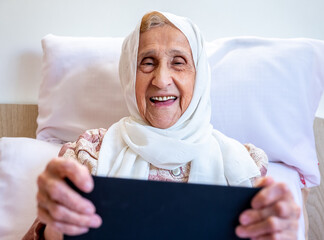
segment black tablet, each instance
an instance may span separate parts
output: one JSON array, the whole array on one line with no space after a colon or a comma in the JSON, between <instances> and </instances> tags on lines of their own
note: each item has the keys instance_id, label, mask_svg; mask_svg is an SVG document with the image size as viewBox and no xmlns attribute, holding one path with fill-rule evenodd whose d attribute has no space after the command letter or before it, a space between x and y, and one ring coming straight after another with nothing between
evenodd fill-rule
<instances>
[{"instance_id":1,"label":"black tablet","mask_svg":"<svg viewBox=\"0 0 324 240\"><path fill-rule=\"evenodd\" d=\"M217 239L226 240L239 239L235 234L235 228L238 224L238 216L244 210L250 207L251 198L261 189L257 188L234 187L211 185L167 182L150 181L100 177L93 177L95 185L94 189L90 194L80 193L84 196L92 201L95 205L98 213L103 219L103 223L101 227L97 229L91 229L88 233L76 237L68 236L64 236L64 239L92 239L97 240L101 239L114 240L121 239L133 240L137 239L141 240L202 239Z\"/></svg>"}]
</instances>

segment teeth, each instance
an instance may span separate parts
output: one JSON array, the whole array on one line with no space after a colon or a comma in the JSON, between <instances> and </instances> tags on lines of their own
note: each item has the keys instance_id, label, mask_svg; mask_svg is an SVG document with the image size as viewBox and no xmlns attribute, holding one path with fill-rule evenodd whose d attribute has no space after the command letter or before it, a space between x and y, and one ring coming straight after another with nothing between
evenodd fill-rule
<instances>
[{"instance_id":1,"label":"teeth","mask_svg":"<svg viewBox=\"0 0 324 240\"><path fill-rule=\"evenodd\" d=\"M177 98L174 96L166 96L160 97L162 96L158 97L151 97L152 100L157 101L166 101L172 99L173 100Z\"/></svg>"}]
</instances>

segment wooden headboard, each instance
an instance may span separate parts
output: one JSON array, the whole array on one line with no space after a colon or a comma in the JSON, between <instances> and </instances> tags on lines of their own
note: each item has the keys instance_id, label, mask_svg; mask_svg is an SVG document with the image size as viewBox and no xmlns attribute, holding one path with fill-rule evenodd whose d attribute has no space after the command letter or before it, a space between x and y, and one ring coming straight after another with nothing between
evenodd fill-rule
<instances>
[{"instance_id":1,"label":"wooden headboard","mask_svg":"<svg viewBox=\"0 0 324 240\"><path fill-rule=\"evenodd\" d=\"M315 118L314 123L314 130L316 146L317 153L318 159L320 163L319 166L322 179L320 186L311 189L309 197L306 205L309 218L309 240L324 240L324 179L323 181L324 175L324 119L320 118Z\"/></svg>"},{"instance_id":2,"label":"wooden headboard","mask_svg":"<svg viewBox=\"0 0 324 240\"><path fill-rule=\"evenodd\" d=\"M6 104L0 104L0 137L26 137L35 138L35 134L37 126L36 120L38 113L37 105ZM322 180L321 185L315 188L312 188L306 205L309 218L309 240L323 240L324 238L324 184ZM314 129L316 144L318 158L321 163L320 166L321 176L324 177L324 119L316 118L314 122Z\"/></svg>"},{"instance_id":3,"label":"wooden headboard","mask_svg":"<svg viewBox=\"0 0 324 240\"><path fill-rule=\"evenodd\" d=\"M0 104L0 137L25 137L36 138L36 131L37 125L36 121L38 113L38 109L37 105L10 104Z\"/></svg>"}]
</instances>

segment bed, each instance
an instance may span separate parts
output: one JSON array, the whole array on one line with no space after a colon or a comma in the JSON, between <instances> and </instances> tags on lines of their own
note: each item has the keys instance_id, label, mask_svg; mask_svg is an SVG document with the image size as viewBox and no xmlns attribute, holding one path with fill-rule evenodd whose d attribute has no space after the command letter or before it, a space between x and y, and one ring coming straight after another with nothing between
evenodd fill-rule
<instances>
[{"instance_id":1,"label":"bed","mask_svg":"<svg viewBox=\"0 0 324 240\"><path fill-rule=\"evenodd\" d=\"M323 239L324 235L324 185L320 183L320 175L324 176L324 146L324 119L314 117L324 88L324 42L312 39L271 39L252 37L236 37L216 40L207 43L208 54L212 76L211 101L213 112L211 121L215 128L244 143L250 142L265 150L271 163L270 172L283 178L295 191L299 198L306 197L299 192L301 187L311 188L306 206L309 219L309 239ZM51 157L56 156L63 143L76 140L83 131L91 128L108 127L122 117L128 114L119 85L118 74L118 61L123 38L76 38L47 35L42 40L43 54L43 78L39 92L39 101L37 105L12 104L0 104L0 216L4 216L0 222L0 239L19 239L32 222L36 215L36 178Z\"/></svg>"}]
</instances>

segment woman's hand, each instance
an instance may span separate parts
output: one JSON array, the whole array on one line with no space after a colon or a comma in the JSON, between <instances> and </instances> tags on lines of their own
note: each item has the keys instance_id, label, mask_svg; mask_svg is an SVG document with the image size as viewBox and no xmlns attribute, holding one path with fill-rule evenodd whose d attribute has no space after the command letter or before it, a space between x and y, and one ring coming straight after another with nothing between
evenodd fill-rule
<instances>
[{"instance_id":1,"label":"woman's hand","mask_svg":"<svg viewBox=\"0 0 324 240\"><path fill-rule=\"evenodd\" d=\"M251 204L252 208L245 211L240 215L239 220L240 224L236 229L237 236L244 238L250 238L253 240L280 239L297 239L298 225L298 220L300 216L300 207L296 204L290 191L284 183L277 183L270 177L264 177L259 180L257 186L263 188L252 200Z\"/></svg>"},{"instance_id":2,"label":"woman's hand","mask_svg":"<svg viewBox=\"0 0 324 240\"><path fill-rule=\"evenodd\" d=\"M82 197L68 186L64 179L69 178L76 187L85 192L91 192L93 188L93 180L87 168L76 161L62 158L53 158L48 164L46 168L39 176L37 181L38 187L37 199L38 203L38 217L40 221L46 224L45 235L51 239L58 239L62 238L62 234L72 235L78 235L87 232L91 226L91 228L96 228L100 226L102 222L101 218L96 214L94 205L88 200Z\"/></svg>"}]
</instances>

